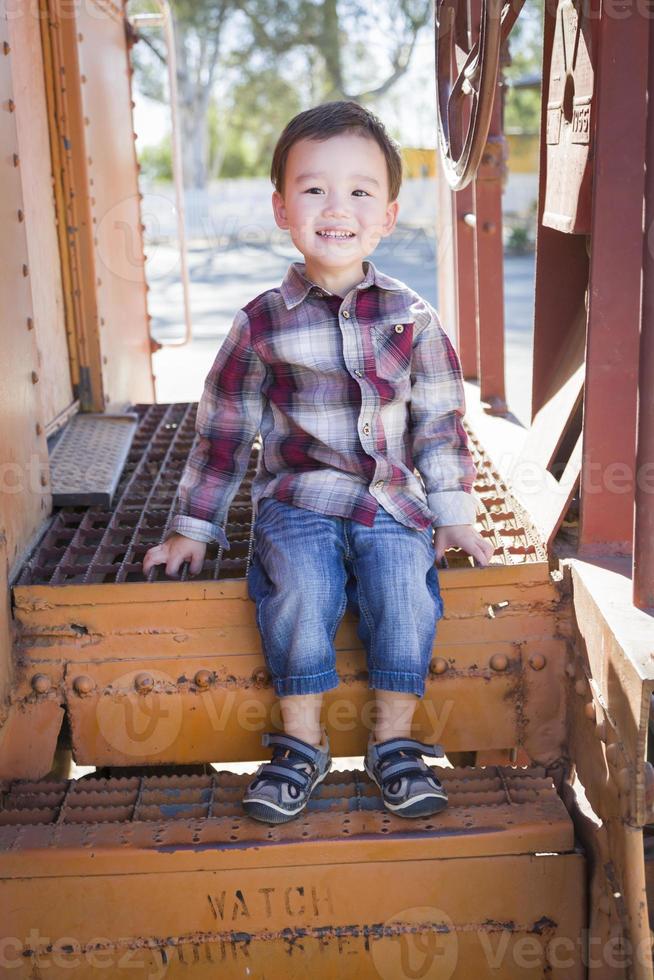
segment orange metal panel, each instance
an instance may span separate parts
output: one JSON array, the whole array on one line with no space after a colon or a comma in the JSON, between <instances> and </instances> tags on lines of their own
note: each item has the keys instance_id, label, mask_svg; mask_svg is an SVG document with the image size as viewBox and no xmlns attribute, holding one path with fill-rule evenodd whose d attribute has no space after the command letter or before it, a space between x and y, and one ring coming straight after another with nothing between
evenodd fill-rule
<instances>
[{"instance_id":1,"label":"orange metal panel","mask_svg":"<svg viewBox=\"0 0 654 980\"><path fill-rule=\"evenodd\" d=\"M73 783L16 783L7 788L5 818L0 833L4 879L0 884L12 968L26 962L31 970L100 969L100 977L131 961L174 975L212 976L295 977L457 977L583 977L585 895L583 858L575 852L571 820L543 769L443 770L451 806L438 817L405 821L384 812L375 787L364 773L330 773L301 818L276 828L243 818L239 802L248 776L221 772L209 777L159 777L79 780ZM496 887L499 880L512 882L509 890Z\"/></svg>"},{"instance_id":2,"label":"orange metal panel","mask_svg":"<svg viewBox=\"0 0 654 980\"><path fill-rule=\"evenodd\" d=\"M6 7L4 1L0 5L0 174L2 185L0 201L0 364L3 368L0 388L0 488L2 503L0 514L0 533L5 536L7 556L10 572L50 509L46 445L39 387L41 383L34 327L33 287L24 221L19 212L24 211L24 185L28 175L23 171L16 131L16 93L14 87L14 59L18 56L11 46Z\"/></svg>"},{"instance_id":3,"label":"orange metal panel","mask_svg":"<svg viewBox=\"0 0 654 980\"><path fill-rule=\"evenodd\" d=\"M53 1L49 5L49 27L58 86L55 94L57 135L64 149L62 156L68 242L74 289L76 326L80 353L80 398L84 409L120 408L128 402L155 400L151 366L142 234L131 106L130 75L122 7L112 2L89 2L63 11Z\"/></svg>"},{"instance_id":4,"label":"orange metal panel","mask_svg":"<svg viewBox=\"0 0 654 980\"><path fill-rule=\"evenodd\" d=\"M119 406L127 402L154 401L145 277L145 263L131 101L130 68L126 40L124 9L122 3L90 0L78 7L77 30L82 105L84 117L90 200L96 258L97 290L104 398L106 406Z\"/></svg>"},{"instance_id":5,"label":"orange metal panel","mask_svg":"<svg viewBox=\"0 0 654 980\"><path fill-rule=\"evenodd\" d=\"M40 21L34 10L26 5L20 16L11 16L8 21L10 41L14 55L12 59L16 105L16 120L23 179L23 208L28 249L35 331L38 354L39 387L42 417L47 425L73 402L59 252L53 193L47 109L44 88L44 70L41 46Z\"/></svg>"},{"instance_id":6,"label":"orange metal panel","mask_svg":"<svg viewBox=\"0 0 654 980\"><path fill-rule=\"evenodd\" d=\"M301 866L217 872L203 868L192 873L37 879L8 883L16 913L6 923L16 942L9 950L16 977L34 976L34 968L56 978L70 975L72 966L104 979L116 976L131 965L151 977L215 977L360 978L399 980L410 975L455 980L521 979L537 975L559 980L581 980L584 976L584 863L580 855L456 859L440 862L425 860L314 867L305 859ZM501 880L511 882L511 890L497 888Z\"/></svg>"}]
</instances>

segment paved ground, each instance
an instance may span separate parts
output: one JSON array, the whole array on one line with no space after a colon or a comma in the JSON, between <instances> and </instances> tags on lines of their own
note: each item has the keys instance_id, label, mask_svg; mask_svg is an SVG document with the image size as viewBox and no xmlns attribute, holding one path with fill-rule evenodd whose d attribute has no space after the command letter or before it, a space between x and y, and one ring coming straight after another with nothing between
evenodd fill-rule
<instances>
[{"instance_id":1,"label":"paved ground","mask_svg":"<svg viewBox=\"0 0 654 980\"><path fill-rule=\"evenodd\" d=\"M293 247L275 237L267 244L245 244L237 241L230 244L195 246L189 252L194 340L188 347L162 349L154 357L158 401L194 401L200 397L204 378L237 310L258 293L280 283L290 261L300 257ZM507 257L505 261L505 299L507 382L508 401L513 412L524 424L528 424L531 384L531 355L533 308L533 260L531 256ZM391 238L382 242L372 257L376 265L388 274L406 282L434 305L438 306L434 241L420 228L399 228ZM175 249L165 245L151 245L148 250L149 301L154 337L164 343L181 335L183 321L178 256Z\"/></svg>"}]
</instances>

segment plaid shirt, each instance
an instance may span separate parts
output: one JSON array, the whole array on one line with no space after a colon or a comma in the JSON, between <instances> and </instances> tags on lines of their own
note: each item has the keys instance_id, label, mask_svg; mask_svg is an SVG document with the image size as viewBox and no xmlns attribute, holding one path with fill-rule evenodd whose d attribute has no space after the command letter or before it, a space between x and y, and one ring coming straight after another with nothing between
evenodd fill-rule
<instances>
[{"instance_id":1,"label":"plaid shirt","mask_svg":"<svg viewBox=\"0 0 654 980\"><path fill-rule=\"evenodd\" d=\"M260 431L263 447L251 492L255 516L259 499L268 496L305 509L352 519L371 527L380 504L403 525L415 528L473 522L476 508L471 491L475 470L462 421L465 409L460 363L434 309L405 284L382 274L367 260L364 279L343 298L315 285L306 277L304 263L292 263L280 287L262 293L239 311L208 375L197 413L197 438L182 476L171 530L196 540L228 545L223 528L231 502L244 476L254 439Z\"/></svg>"}]
</instances>

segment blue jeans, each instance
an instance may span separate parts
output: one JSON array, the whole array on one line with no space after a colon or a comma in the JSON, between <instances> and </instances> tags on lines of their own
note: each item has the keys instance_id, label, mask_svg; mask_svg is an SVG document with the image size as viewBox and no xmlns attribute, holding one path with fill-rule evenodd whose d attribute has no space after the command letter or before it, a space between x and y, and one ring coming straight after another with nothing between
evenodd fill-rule
<instances>
[{"instance_id":1,"label":"blue jeans","mask_svg":"<svg viewBox=\"0 0 654 980\"><path fill-rule=\"evenodd\" d=\"M318 693L338 686L339 679L335 669L334 637L347 605L359 614L358 634L367 652L370 688L423 695L438 620L444 614L435 561L432 529L416 530L402 525L380 506L371 528L347 518L327 516L269 498L260 499L254 532L254 553L248 576L249 595L256 603L256 616L266 661L278 696Z\"/></svg>"}]
</instances>

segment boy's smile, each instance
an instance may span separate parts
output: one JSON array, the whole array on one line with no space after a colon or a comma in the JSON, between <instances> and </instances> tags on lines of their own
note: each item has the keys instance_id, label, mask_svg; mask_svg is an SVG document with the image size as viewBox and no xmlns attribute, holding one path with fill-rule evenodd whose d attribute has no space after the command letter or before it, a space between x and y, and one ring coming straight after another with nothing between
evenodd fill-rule
<instances>
[{"instance_id":1,"label":"boy's smile","mask_svg":"<svg viewBox=\"0 0 654 980\"><path fill-rule=\"evenodd\" d=\"M395 226L399 205L389 201L389 184L386 160L380 147L374 139L352 132L346 132L322 141L303 139L293 145L288 155L283 196L275 190L272 200L275 219L279 227L289 230L294 243L305 258L307 277L331 292L343 295L364 278L362 260L373 252L381 238L390 234Z\"/></svg>"}]
</instances>

